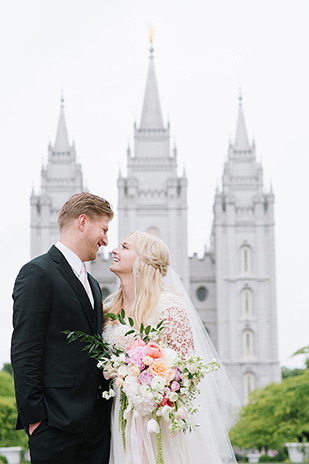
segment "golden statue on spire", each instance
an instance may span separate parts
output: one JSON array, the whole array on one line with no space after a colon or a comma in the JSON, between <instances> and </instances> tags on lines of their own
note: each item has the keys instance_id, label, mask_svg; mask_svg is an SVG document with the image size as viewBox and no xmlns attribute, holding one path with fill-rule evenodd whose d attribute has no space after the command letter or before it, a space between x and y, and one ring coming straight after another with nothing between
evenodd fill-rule
<instances>
[{"instance_id":1,"label":"golden statue on spire","mask_svg":"<svg viewBox=\"0 0 309 464\"><path fill-rule=\"evenodd\" d=\"M150 42L152 45L153 41L154 29L152 25L151 25L149 29L149 34Z\"/></svg>"}]
</instances>

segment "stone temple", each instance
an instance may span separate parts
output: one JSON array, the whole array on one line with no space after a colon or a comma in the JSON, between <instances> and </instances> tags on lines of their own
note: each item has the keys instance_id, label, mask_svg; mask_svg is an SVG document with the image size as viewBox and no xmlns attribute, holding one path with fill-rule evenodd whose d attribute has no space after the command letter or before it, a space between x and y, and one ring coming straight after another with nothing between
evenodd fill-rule
<instances>
[{"instance_id":1,"label":"stone temple","mask_svg":"<svg viewBox=\"0 0 309 464\"><path fill-rule=\"evenodd\" d=\"M118 175L118 205L119 241L133 230L146 231L161 237L170 249L172 267L179 273L224 364L238 396L243 404L247 402L249 393L254 389L281 380L277 343L274 199L273 191L266 192L263 183L263 169L256 159L255 144L249 142L244 118L242 100L240 96L237 127L234 143L229 145L227 161L223 165L222 186L216 190L213 207L213 219L210 248L201 259L195 254L189 258L187 248L187 176L177 176L177 149L171 147L169 124L164 125L161 110L154 65L154 49L150 48L149 66L140 124L134 126L134 149L127 149L127 176ZM58 238L57 215L63 203L73 194L84 190L81 165L77 163L74 144L70 145L66 125L62 98L55 145L49 145L47 165L42 167L40 193L31 193L31 257L36 256L47 251ZM104 297L114 290L116 280L109 270L113 256L105 257L102 252L88 268L101 285Z\"/></svg>"}]
</instances>

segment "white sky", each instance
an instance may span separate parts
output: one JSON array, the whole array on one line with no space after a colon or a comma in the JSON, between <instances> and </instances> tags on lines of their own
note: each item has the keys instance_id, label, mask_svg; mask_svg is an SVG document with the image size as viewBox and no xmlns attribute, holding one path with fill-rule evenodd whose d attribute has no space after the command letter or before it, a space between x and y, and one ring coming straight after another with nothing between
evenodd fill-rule
<instances>
[{"instance_id":1,"label":"white sky","mask_svg":"<svg viewBox=\"0 0 309 464\"><path fill-rule=\"evenodd\" d=\"M250 138L255 138L258 157L263 161L265 186L267 190L271 179L276 197L276 232L279 347L280 360L284 365L295 350L308 343L309 312L308 281L308 185L309 157L308 131L309 125L308 0L189 0L44 0L13 0L0 2L0 118L1 194L1 263L0 363L8 361L11 325L11 294L15 277L20 267L30 258L30 211L29 200L32 183L39 189L41 163L46 162L48 141L54 141L58 119L60 90L64 86L66 116L70 140L74 139L89 191L107 197L117 207L116 181L120 163L125 166L127 143L132 140L134 118L139 122L148 65L148 28L151 23L154 27L155 65L164 120L170 119L172 137L176 139L181 167L185 163L189 184L189 251L201 253L209 241L215 185L221 176L229 138L234 138L238 103L238 89L241 84L245 117ZM111 226L109 250L117 244L117 220Z\"/></svg>"}]
</instances>

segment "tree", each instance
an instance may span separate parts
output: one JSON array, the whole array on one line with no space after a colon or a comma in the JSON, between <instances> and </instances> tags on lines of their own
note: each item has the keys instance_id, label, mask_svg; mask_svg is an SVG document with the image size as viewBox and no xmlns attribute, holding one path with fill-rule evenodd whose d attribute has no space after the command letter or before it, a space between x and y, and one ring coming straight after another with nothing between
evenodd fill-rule
<instances>
[{"instance_id":1,"label":"tree","mask_svg":"<svg viewBox=\"0 0 309 464\"><path fill-rule=\"evenodd\" d=\"M309 369L307 369L300 375L291 377L284 379L280 384L272 383L265 388L255 390L250 396L249 403L242 410L239 421L233 428L230 433L231 440L235 446L242 448L273 449L277 449L283 447L286 442L301 442L303 439L309 441Z\"/></svg>"},{"instance_id":2,"label":"tree","mask_svg":"<svg viewBox=\"0 0 309 464\"><path fill-rule=\"evenodd\" d=\"M304 373L304 369L300 368L289 369L288 367L284 366L283 366L281 370L282 374L282 378L284 379L289 377L296 376L300 375Z\"/></svg>"},{"instance_id":3,"label":"tree","mask_svg":"<svg viewBox=\"0 0 309 464\"><path fill-rule=\"evenodd\" d=\"M9 373L2 370L0 373L0 447L13 446L22 446L25 450L27 447L27 436L25 431L17 431L15 429L17 417L13 377Z\"/></svg>"},{"instance_id":4,"label":"tree","mask_svg":"<svg viewBox=\"0 0 309 464\"><path fill-rule=\"evenodd\" d=\"M12 376L8 373L4 371L0 371L0 397L8 397L13 398L15 397L14 388L14 382Z\"/></svg>"},{"instance_id":5,"label":"tree","mask_svg":"<svg viewBox=\"0 0 309 464\"><path fill-rule=\"evenodd\" d=\"M299 355L307 354L305 361L306 368L308 368L309 370L309 345L308 345L296 351L292 356L293 357Z\"/></svg>"},{"instance_id":6,"label":"tree","mask_svg":"<svg viewBox=\"0 0 309 464\"><path fill-rule=\"evenodd\" d=\"M13 378L13 369L11 363L4 363L3 366L2 371L9 373Z\"/></svg>"}]
</instances>

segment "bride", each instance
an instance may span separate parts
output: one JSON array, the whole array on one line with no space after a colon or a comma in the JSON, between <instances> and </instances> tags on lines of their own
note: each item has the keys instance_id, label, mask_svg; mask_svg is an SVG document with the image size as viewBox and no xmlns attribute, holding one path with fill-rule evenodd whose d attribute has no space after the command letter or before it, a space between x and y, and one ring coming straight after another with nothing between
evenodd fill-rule
<instances>
[{"instance_id":1,"label":"bride","mask_svg":"<svg viewBox=\"0 0 309 464\"><path fill-rule=\"evenodd\" d=\"M127 316L133 319L137 328L142 324L155 326L164 318L163 342L185 357L195 352L203 357L205 362L209 362L217 356L210 340L177 275L168 269L169 261L169 250L162 240L148 234L136 231L130 234L119 247L113 250L114 259L110 268L120 279L119 289L105 300L105 312L118 314L123 307ZM161 421L164 464L219 464L236 462L224 422L224 416L230 417L227 407L221 408L223 402L236 406L234 394L222 366L217 372L207 375L200 385L200 394L195 402L201 406L200 412L193 416L194 423L199 425L192 433L175 435L171 434L165 421ZM121 433L118 428L119 406L119 390L118 388L111 415L111 447L109 464L156 464L156 434L147 432L147 424L150 417L133 417L131 411L127 417L126 436L126 450L124 451ZM104 339L112 341L122 349L126 348L132 341L129 336L124 336L128 328L113 321L106 324L104 330Z\"/></svg>"}]
</instances>

